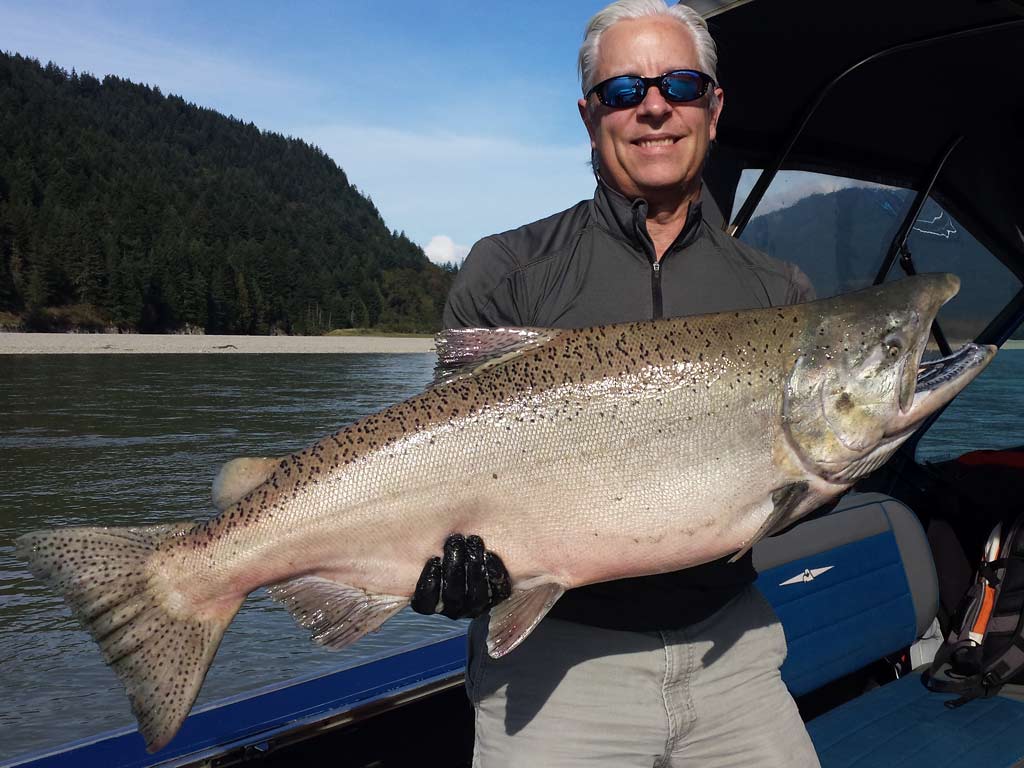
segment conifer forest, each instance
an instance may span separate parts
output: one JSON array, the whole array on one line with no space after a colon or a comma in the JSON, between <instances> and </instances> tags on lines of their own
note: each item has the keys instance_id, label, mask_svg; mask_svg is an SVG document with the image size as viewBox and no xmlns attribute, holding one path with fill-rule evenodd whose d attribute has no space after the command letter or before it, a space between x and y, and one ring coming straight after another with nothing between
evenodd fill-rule
<instances>
[{"instance_id":1,"label":"conifer forest","mask_svg":"<svg viewBox=\"0 0 1024 768\"><path fill-rule=\"evenodd\" d=\"M402 233L389 230L377 208L349 182L344 172L324 152L296 138L287 138L118 77L97 77L0 51L0 327L28 330L118 330L145 332L267 333L318 334L337 328L369 328L385 331L432 332L440 328L442 306L455 270L431 264L420 247Z\"/></svg>"}]
</instances>

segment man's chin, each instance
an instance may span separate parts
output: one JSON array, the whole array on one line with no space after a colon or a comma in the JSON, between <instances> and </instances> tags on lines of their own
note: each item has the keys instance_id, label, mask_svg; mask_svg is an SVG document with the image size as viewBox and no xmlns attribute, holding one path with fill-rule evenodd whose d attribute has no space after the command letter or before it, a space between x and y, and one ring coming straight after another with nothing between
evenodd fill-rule
<instances>
[{"instance_id":1,"label":"man's chin","mask_svg":"<svg viewBox=\"0 0 1024 768\"><path fill-rule=\"evenodd\" d=\"M668 164L646 164L641 167L620 167L611 172L606 168L602 170L602 179L611 187L629 199L641 198L650 202L655 200L668 202L677 197L681 203L691 197L700 189L700 173L695 174L696 181L688 184L686 174L680 171L679 162Z\"/></svg>"},{"instance_id":2,"label":"man's chin","mask_svg":"<svg viewBox=\"0 0 1024 768\"><path fill-rule=\"evenodd\" d=\"M635 185L638 192L637 196L649 201L670 201L678 198L680 204L694 194L699 187L699 183L695 188L688 187L686 179L678 174L653 174L647 177L642 177L635 179Z\"/></svg>"}]
</instances>

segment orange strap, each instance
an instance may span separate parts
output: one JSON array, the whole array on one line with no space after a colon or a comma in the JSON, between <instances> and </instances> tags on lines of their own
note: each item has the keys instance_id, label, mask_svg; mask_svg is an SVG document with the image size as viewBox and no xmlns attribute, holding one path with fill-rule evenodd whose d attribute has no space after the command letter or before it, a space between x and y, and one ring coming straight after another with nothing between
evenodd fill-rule
<instances>
[{"instance_id":1,"label":"orange strap","mask_svg":"<svg viewBox=\"0 0 1024 768\"><path fill-rule=\"evenodd\" d=\"M987 627L994 606L995 594L995 588L989 585L985 585L982 605L976 620L971 630L971 635L975 634L983 636Z\"/></svg>"}]
</instances>

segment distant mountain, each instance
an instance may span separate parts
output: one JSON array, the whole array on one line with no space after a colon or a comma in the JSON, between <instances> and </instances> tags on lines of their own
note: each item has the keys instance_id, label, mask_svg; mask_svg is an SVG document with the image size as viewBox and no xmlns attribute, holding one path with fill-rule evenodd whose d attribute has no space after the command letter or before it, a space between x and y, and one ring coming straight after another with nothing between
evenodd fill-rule
<instances>
[{"instance_id":1,"label":"distant mountain","mask_svg":"<svg viewBox=\"0 0 1024 768\"><path fill-rule=\"evenodd\" d=\"M102 79L0 52L0 325L35 328L110 327L142 331L204 330L213 333L318 333L333 327L370 327L386 330L427 331L439 329L441 310L454 270L438 268L402 233L389 231L374 205L349 183L343 171L319 149L161 93L159 89L108 76Z\"/></svg>"},{"instance_id":2,"label":"distant mountain","mask_svg":"<svg viewBox=\"0 0 1024 768\"><path fill-rule=\"evenodd\" d=\"M869 286L912 200L911 192L878 188L849 188L826 194L814 194L788 207L751 220L741 239L780 259L797 263L810 279L820 297ZM931 200L918 218L908 244L917 272L953 272L962 279L961 293L944 308L939 318L946 334L957 339L973 338L1022 286L1013 274ZM904 276L903 270L896 264L889 273L889 280Z\"/></svg>"}]
</instances>

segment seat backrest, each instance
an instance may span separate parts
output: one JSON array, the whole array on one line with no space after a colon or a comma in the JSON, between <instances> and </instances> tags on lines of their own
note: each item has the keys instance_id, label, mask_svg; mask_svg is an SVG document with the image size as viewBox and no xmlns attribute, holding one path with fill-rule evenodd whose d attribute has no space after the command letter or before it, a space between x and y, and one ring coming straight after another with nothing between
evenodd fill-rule
<instances>
[{"instance_id":1,"label":"seat backrest","mask_svg":"<svg viewBox=\"0 0 1024 768\"><path fill-rule=\"evenodd\" d=\"M829 515L803 522L783 534L760 541L753 550L754 563L759 572L757 585L774 607L785 629L789 655L782 669L783 678L794 695L804 694L913 643L930 625L938 610L938 582L926 535L916 516L902 503L884 494L848 494Z\"/></svg>"}]
</instances>

